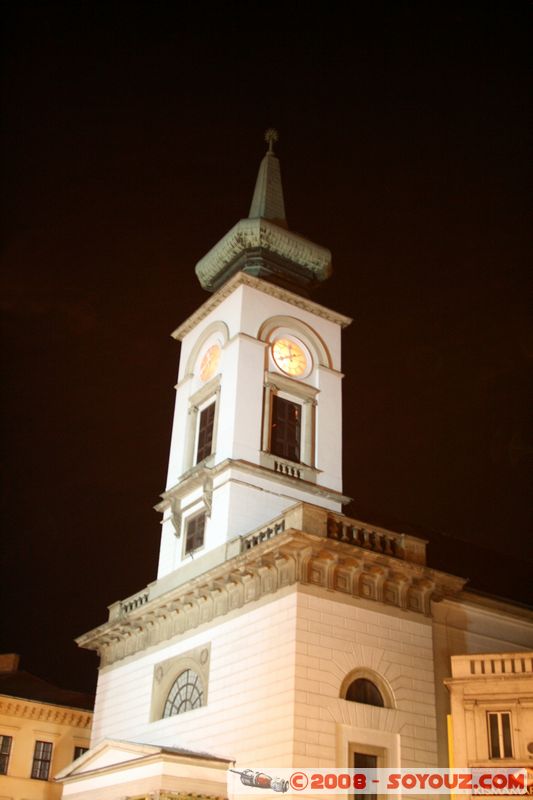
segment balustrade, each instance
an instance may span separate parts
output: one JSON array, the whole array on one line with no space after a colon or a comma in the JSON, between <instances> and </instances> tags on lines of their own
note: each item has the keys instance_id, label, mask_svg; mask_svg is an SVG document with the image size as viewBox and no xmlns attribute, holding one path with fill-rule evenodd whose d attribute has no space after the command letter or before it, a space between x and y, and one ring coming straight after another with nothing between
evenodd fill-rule
<instances>
[{"instance_id":1,"label":"balustrade","mask_svg":"<svg viewBox=\"0 0 533 800\"><path fill-rule=\"evenodd\" d=\"M136 609L144 605L148 602L148 591L144 591L122 601L121 600L120 609L123 614L127 614Z\"/></svg>"},{"instance_id":2,"label":"balustrade","mask_svg":"<svg viewBox=\"0 0 533 800\"><path fill-rule=\"evenodd\" d=\"M242 542L241 550L244 551L248 550L274 537L285 530L285 519L282 517L269 525L243 537Z\"/></svg>"},{"instance_id":3,"label":"balustrade","mask_svg":"<svg viewBox=\"0 0 533 800\"><path fill-rule=\"evenodd\" d=\"M327 537L338 541L348 543L375 552L404 559L404 553L402 545L402 535L386 532L365 527L353 520L330 514L327 523Z\"/></svg>"},{"instance_id":4,"label":"balustrade","mask_svg":"<svg viewBox=\"0 0 533 800\"><path fill-rule=\"evenodd\" d=\"M452 656L452 676L457 677L463 677L520 674L533 674L533 659L530 653L505 653L499 654L468 656Z\"/></svg>"},{"instance_id":5,"label":"balustrade","mask_svg":"<svg viewBox=\"0 0 533 800\"><path fill-rule=\"evenodd\" d=\"M301 470L295 466L281 461L275 460L274 463L274 470L282 474L292 477L301 478Z\"/></svg>"}]
</instances>

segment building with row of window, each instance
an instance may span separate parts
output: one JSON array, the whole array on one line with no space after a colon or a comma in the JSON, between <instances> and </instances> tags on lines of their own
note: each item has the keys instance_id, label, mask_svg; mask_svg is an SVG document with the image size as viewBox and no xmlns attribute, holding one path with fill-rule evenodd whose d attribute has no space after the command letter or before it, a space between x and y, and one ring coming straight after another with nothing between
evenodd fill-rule
<instances>
[{"instance_id":1,"label":"building with row of window","mask_svg":"<svg viewBox=\"0 0 533 800\"><path fill-rule=\"evenodd\" d=\"M19 669L19 659L16 654L0 655L0 799L5 800L54 800L61 796L61 786L54 782L55 774L83 755L89 749L93 698L87 695L58 688L39 678Z\"/></svg>"},{"instance_id":2,"label":"building with row of window","mask_svg":"<svg viewBox=\"0 0 533 800\"><path fill-rule=\"evenodd\" d=\"M451 697L450 732L450 747L453 761L459 765L474 767L527 767L530 772L533 792L533 652L518 652L451 656L451 677L445 681Z\"/></svg>"},{"instance_id":3,"label":"building with row of window","mask_svg":"<svg viewBox=\"0 0 533 800\"><path fill-rule=\"evenodd\" d=\"M242 770L276 767L447 766L449 762L448 718L451 692L456 758L472 758L461 746L459 679L451 670L454 657L482 653L524 653L523 664L531 664L533 615L524 609L465 591L465 580L427 566L426 541L343 515L342 453L341 334L351 319L310 299L309 291L331 275L330 251L289 230L285 215L279 163L270 144L261 164L250 211L196 265L197 276L210 296L173 334L181 346L167 484L157 508L163 515L158 577L139 592L110 606L108 621L78 639L79 645L99 652L100 665L91 750L59 775L68 800L112 800L153 796L228 797L227 766ZM515 712L501 696L495 705L479 706L477 736L490 736L490 758L526 758L527 747L516 750ZM533 740L530 717L524 714L520 736ZM525 666L515 687L532 679Z\"/></svg>"}]
</instances>

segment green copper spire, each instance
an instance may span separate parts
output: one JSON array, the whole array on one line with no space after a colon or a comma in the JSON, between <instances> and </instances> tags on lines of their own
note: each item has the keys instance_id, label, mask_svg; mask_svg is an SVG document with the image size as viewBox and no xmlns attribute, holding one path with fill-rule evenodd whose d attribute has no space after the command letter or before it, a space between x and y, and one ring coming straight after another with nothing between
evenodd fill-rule
<instances>
[{"instance_id":1,"label":"green copper spire","mask_svg":"<svg viewBox=\"0 0 533 800\"><path fill-rule=\"evenodd\" d=\"M270 127L265 134L265 139L268 144L268 150L261 162L258 174L249 214L250 219L264 218L270 220L276 224L286 228L287 226L279 160L275 155L273 149L274 142L278 141L278 132Z\"/></svg>"},{"instance_id":2,"label":"green copper spire","mask_svg":"<svg viewBox=\"0 0 533 800\"><path fill-rule=\"evenodd\" d=\"M196 265L195 271L203 288L211 292L216 291L239 271L304 295L331 275L331 254L329 250L288 229L286 218L279 161L272 147L279 137L275 129L267 129L265 136L269 148L261 161L248 218L241 219Z\"/></svg>"}]
</instances>

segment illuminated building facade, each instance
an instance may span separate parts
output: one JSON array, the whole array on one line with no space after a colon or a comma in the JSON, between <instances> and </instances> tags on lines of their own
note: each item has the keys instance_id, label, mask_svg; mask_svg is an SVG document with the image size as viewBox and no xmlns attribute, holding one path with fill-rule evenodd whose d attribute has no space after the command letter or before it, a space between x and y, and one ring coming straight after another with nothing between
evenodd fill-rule
<instances>
[{"instance_id":1,"label":"illuminated building facade","mask_svg":"<svg viewBox=\"0 0 533 800\"><path fill-rule=\"evenodd\" d=\"M451 757L456 764L471 767L515 768L526 767L530 773L530 780L533 785L533 652L500 653L474 655L458 655L451 658L451 678L445 681L451 697Z\"/></svg>"},{"instance_id":2,"label":"illuminated building facade","mask_svg":"<svg viewBox=\"0 0 533 800\"><path fill-rule=\"evenodd\" d=\"M309 299L309 292L331 275L331 253L287 228L279 165L269 133L269 148L261 163L249 216L236 224L196 265L197 276L210 296L173 334L182 344L167 482L158 507L163 520L158 578L135 595L112 605L107 623L79 638L79 645L98 651L101 659L91 751L62 776L65 798L95 800L148 796L150 791L226 798L226 768L330 766L434 766L447 764L446 712L450 656L456 653L524 649L533 641L533 617L463 592L464 580L426 566L426 541L402 533L381 529L343 515L342 455L341 332L352 320Z\"/></svg>"},{"instance_id":3,"label":"illuminated building facade","mask_svg":"<svg viewBox=\"0 0 533 800\"><path fill-rule=\"evenodd\" d=\"M55 775L89 749L92 718L92 698L81 693L60 689L26 672L19 670L19 657L14 654L0 655L0 799L5 800L55 800L61 796L61 786L54 782Z\"/></svg>"}]
</instances>

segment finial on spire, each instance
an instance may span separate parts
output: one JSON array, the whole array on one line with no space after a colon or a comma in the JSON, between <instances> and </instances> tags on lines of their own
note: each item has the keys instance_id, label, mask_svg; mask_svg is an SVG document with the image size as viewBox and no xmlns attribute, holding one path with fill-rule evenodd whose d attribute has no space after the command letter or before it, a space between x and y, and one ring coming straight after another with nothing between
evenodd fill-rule
<instances>
[{"instance_id":1,"label":"finial on spire","mask_svg":"<svg viewBox=\"0 0 533 800\"><path fill-rule=\"evenodd\" d=\"M265 133L265 140L268 144L268 154L274 154L273 146L274 142L278 142L279 138L277 130L273 128L268 128Z\"/></svg>"}]
</instances>

